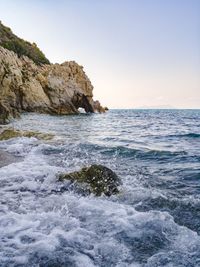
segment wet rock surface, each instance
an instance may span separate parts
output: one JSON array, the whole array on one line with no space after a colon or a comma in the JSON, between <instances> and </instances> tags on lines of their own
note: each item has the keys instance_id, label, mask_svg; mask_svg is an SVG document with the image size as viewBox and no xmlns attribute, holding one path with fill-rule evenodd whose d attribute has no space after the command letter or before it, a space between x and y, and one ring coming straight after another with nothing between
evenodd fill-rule
<instances>
[{"instance_id":1,"label":"wet rock surface","mask_svg":"<svg viewBox=\"0 0 200 267\"><path fill-rule=\"evenodd\" d=\"M4 166L9 165L9 164L17 162L21 160L21 157L17 157L7 152L0 149L0 168Z\"/></svg>"},{"instance_id":2,"label":"wet rock surface","mask_svg":"<svg viewBox=\"0 0 200 267\"><path fill-rule=\"evenodd\" d=\"M80 171L67 174L62 174L58 177L60 181L69 180L76 183L85 184L89 186L85 188L88 192L88 193L92 193L96 195L97 196L104 194L107 196L111 196L111 195L119 193L119 189L118 188L120 184L121 186L121 181L117 174L110 169L104 166L95 164L88 167L82 168Z\"/></svg>"},{"instance_id":3,"label":"wet rock surface","mask_svg":"<svg viewBox=\"0 0 200 267\"><path fill-rule=\"evenodd\" d=\"M23 131L17 130L10 128L3 130L0 134L0 141L5 140L12 139L10 138L25 137L34 137L38 139L45 140L51 140L54 136L51 134L42 133L38 132L30 131Z\"/></svg>"}]
</instances>

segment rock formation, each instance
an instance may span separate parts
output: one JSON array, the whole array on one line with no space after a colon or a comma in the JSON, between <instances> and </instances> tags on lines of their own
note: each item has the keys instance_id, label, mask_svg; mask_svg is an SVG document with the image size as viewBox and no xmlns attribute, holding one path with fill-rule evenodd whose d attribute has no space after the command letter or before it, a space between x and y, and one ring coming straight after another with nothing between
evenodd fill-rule
<instances>
[{"instance_id":1,"label":"rock formation","mask_svg":"<svg viewBox=\"0 0 200 267\"><path fill-rule=\"evenodd\" d=\"M21 158L13 155L7 152L0 149L0 168L4 166L9 165L9 164L17 162L21 160Z\"/></svg>"},{"instance_id":2,"label":"rock formation","mask_svg":"<svg viewBox=\"0 0 200 267\"><path fill-rule=\"evenodd\" d=\"M105 194L106 196L110 196L119 192L118 186L121 185L121 181L119 177L110 169L104 166L100 165L96 165L94 164L89 167L83 168L80 171L66 174L62 174L58 177L60 181L68 180L74 183L85 184L89 186L84 189L89 193L92 193L96 195L96 196L100 196L101 194Z\"/></svg>"},{"instance_id":3,"label":"rock formation","mask_svg":"<svg viewBox=\"0 0 200 267\"><path fill-rule=\"evenodd\" d=\"M27 137L29 138L34 137L40 140L43 140L48 141L52 139L53 139L54 136L51 134L44 133L31 131L25 131L15 130L12 128L6 128L8 129L4 129L1 133L0 131L0 141L5 140L11 139L12 138L23 137Z\"/></svg>"},{"instance_id":4,"label":"rock formation","mask_svg":"<svg viewBox=\"0 0 200 267\"><path fill-rule=\"evenodd\" d=\"M99 102L93 101L93 87L90 81L80 65L73 61L65 62L62 64L37 64L29 57L23 54L19 56L18 54L1 46L1 31L0 34L0 123L6 123L11 119L19 116L21 112L37 112L62 115L78 113L78 108L80 107L84 108L86 112L105 112L105 109L101 106Z\"/></svg>"}]
</instances>

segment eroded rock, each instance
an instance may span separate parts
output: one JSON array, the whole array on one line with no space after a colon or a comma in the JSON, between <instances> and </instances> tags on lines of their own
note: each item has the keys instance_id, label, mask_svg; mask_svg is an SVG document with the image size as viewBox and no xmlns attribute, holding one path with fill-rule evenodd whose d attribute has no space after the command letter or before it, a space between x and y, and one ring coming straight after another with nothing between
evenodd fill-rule
<instances>
[{"instance_id":1,"label":"eroded rock","mask_svg":"<svg viewBox=\"0 0 200 267\"><path fill-rule=\"evenodd\" d=\"M21 112L36 112L62 115L73 114L79 114L78 108L84 108L86 112L93 112L97 111L102 112L105 110L101 107L100 103L93 100L93 87L89 79L85 73L82 66L73 61L65 62L62 64L49 64L37 65L29 58L25 56L20 57L12 51L10 51L0 46L0 124L6 123L14 117L18 117Z\"/></svg>"},{"instance_id":2,"label":"eroded rock","mask_svg":"<svg viewBox=\"0 0 200 267\"><path fill-rule=\"evenodd\" d=\"M111 196L111 195L119 193L119 189L118 188L120 184L121 186L121 181L117 174L110 169L104 166L100 165L95 165L95 164L88 167L82 168L80 171L67 174L62 174L58 177L60 181L68 180L82 184L83 183L89 185L87 189L89 192L94 194L97 196L104 194L107 196Z\"/></svg>"}]
</instances>

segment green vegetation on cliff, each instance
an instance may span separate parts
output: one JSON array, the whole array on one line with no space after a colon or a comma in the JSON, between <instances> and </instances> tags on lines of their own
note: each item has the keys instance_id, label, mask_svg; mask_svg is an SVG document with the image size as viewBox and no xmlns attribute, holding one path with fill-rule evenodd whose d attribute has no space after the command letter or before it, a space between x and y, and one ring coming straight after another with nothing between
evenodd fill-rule
<instances>
[{"instance_id":1,"label":"green vegetation on cliff","mask_svg":"<svg viewBox=\"0 0 200 267\"><path fill-rule=\"evenodd\" d=\"M15 52L19 57L24 55L28 57L33 60L36 64L50 64L49 60L47 59L43 53L37 46L35 43L31 44L31 43L24 40L16 36L11 30L11 29L3 25L0 20L0 46L1 46L9 50L11 50Z\"/></svg>"}]
</instances>

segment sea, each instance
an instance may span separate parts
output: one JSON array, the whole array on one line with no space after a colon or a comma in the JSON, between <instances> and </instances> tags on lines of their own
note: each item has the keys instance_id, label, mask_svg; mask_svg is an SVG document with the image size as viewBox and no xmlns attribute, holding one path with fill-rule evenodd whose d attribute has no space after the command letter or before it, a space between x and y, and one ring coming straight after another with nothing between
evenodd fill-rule
<instances>
[{"instance_id":1,"label":"sea","mask_svg":"<svg viewBox=\"0 0 200 267\"><path fill-rule=\"evenodd\" d=\"M23 114L21 118L12 122L9 127L25 131L37 131L55 135L52 140L39 140L35 138L20 137L0 142L0 150L8 153L18 160L0 168L0 267L9 267L116 267L200 267L200 110L111 110L104 114L85 114L66 116L54 116L30 113ZM68 181L59 182L58 175L79 170L94 163L103 165L113 170L121 179L120 193L110 197L103 195L99 197L92 195L85 195Z\"/></svg>"}]
</instances>

